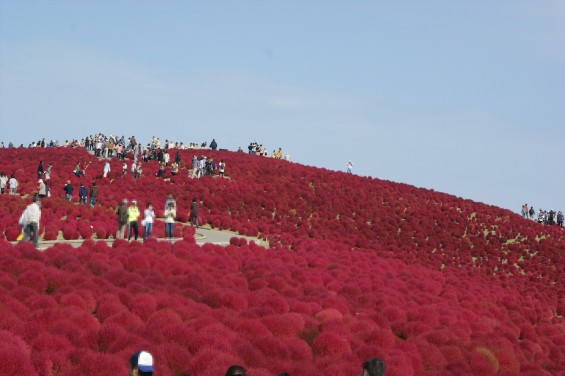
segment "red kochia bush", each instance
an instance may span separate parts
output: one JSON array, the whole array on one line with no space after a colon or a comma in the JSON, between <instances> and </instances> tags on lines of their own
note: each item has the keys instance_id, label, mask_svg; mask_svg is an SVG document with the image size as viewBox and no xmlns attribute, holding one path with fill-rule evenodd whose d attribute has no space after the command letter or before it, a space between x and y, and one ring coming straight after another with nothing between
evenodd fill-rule
<instances>
[{"instance_id":1,"label":"red kochia bush","mask_svg":"<svg viewBox=\"0 0 565 376\"><path fill-rule=\"evenodd\" d=\"M556 227L538 226L507 211L428 190L238 153L202 151L216 159L228 159L230 179L212 178L188 179L184 170L170 182L147 175L138 180L120 176L120 162L112 158L112 179L71 178L74 184L96 180L101 190L96 208L63 202L61 188L53 189L54 197L44 201L44 239L55 239L58 234L88 236L87 223L106 237L116 232L115 209L122 197L153 202L160 214L168 192L177 199L183 221L193 196L201 198L201 212L213 225L236 230L241 234L257 232L274 247L267 249L233 236L228 247L196 246L192 238L170 245L152 240L144 243L117 241L110 248L103 242L86 241L80 249L58 244L39 254L29 243L13 247L2 238L21 229L15 224L26 203L19 197L0 195L0 326L34 349L22 358L34 364L30 374L77 375L86 363L101 362L96 373L125 373L125 359L141 347L154 353L158 374L169 375L193 372L200 375L222 374L229 364L243 362L251 375L275 374L283 369L306 376L318 374L356 374L362 361L374 355L385 360L390 375L484 373L537 375L558 372L565 367L562 313L565 302L562 280L564 232ZM77 159L92 160L91 169L99 175L104 162L85 153L81 148L0 149L0 170L17 170L24 196L36 187L35 168L38 158L56 160L60 171L71 171ZM66 173L54 175L52 187L61 187ZM175 234L193 233L192 227L178 225ZM181 151L183 162L190 160L191 151ZM163 224L156 224L155 235L163 234ZM143 171L156 169L155 162L149 162Z\"/></svg>"},{"instance_id":2,"label":"red kochia bush","mask_svg":"<svg viewBox=\"0 0 565 376\"><path fill-rule=\"evenodd\" d=\"M18 280L18 285L29 287L38 292L44 292L47 288L47 282L44 277L39 271L33 270L28 270L21 275Z\"/></svg>"},{"instance_id":3,"label":"red kochia bush","mask_svg":"<svg viewBox=\"0 0 565 376\"><path fill-rule=\"evenodd\" d=\"M314 353L323 356L334 356L340 354L349 353L351 352L351 348L347 338L342 337L333 333L321 333L314 341L312 346Z\"/></svg>"},{"instance_id":4,"label":"red kochia bush","mask_svg":"<svg viewBox=\"0 0 565 376\"><path fill-rule=\"evenodd\" d=\"M0 363L0 374L6 375L25 376L35 374L30 360L30 350L27 344L19 337L5 330L0 330L0 359L2 360Z\"/></svg>"}]
</instances>

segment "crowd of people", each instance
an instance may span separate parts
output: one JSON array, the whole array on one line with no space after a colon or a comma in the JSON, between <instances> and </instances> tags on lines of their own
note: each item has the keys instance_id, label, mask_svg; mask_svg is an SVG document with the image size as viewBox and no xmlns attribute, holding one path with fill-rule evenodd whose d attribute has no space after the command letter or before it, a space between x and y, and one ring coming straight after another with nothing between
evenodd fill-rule
<instances>
[{"instance_id":1,"label":"crowd of people","mask_svg":"<svg viewBox=\"0 0 565 376\"><path fill-rule=\"evenodd\" d=\"M140 351L135 353L130 357L128 365L129 371L129 376L153 376L155 372L154 367L154 358L148 351ZM377 358L370 358L362 364L362 371L358 376L383 376L385 372L386 367L384 362ZM226 371L225 376L247 376L247 370L243 365L230 365ZM290 376L289 372L280 372L277 376Z\"/></svg>"},{"instance_id":2,"label":"crowd of people","mask_svg":"<svg viewBox=\"0 0 565 376\"><path fill-rule=\"evenodd\" d=\"M255 140L248 145L248 154L256 155L258 156L269 157L268 150L262 144L258 144ZM279 159L283 159L283 153L282 148L279 147L275 152L274 148L270 156L272 158ZM287 152L284 157L285 161L290 161L290 156ZM243 148L239 147L237 152L243 152Z\"/></svg>"},{"instance_id":3,"label":"crowd of people","mask_svg":"<svg viewBox=\"0 0 565 376\"><path fill-rule=\"evenodd\" d=\"M535 221L540 224L547 225L555 225L563 227L565 218L562 211L556 211L552 209L548 211L540 208L537 213L533 206L529 206L526 202L526 204L522 205L521 212L522 217Z\"/></svg>"},{"instance_id":4,"label":"crowd of people","mask_svg":"<svg viewBox=\"0 0 565 376\"><path fill-rule=\"evenodd\" d=\"M173 177L180 172L181 160L179 150L198 149L204 149L208 147L207 141L200 144L192 142L187 144L166 139L162 144L160 138L153 136L144 148L134 136L128 137L123 136L106 135L102 133L92 135L88 135L80 140L74 139L60 144L58 140L47 142L43 139L30 143L27 147L82 147L97 157L106 159L117 158L124 161L122 169L122 176L129 172L138 180L142 175L143 168L141 162L157 161L159 167L154 176L164 177L167 167ZM203 176L212 175L217 172L218 176L225 176L225 162L222 160L218 163L202 154L199 156L195 154L190 162L186 164L187 168L192 167L189 176L194 178ZM261 156L269 156L267 149L261 144L253 142L248 146L249 153ZM90 163L77 161L73 173L78 177L84 176ZM49 180L52 166L50 163L45 172L41 163L41 171L38 167L38 179L42 178L41 174L45 173L44 180ZM273 150L270 156L277 159L283 159L283 150L279 146L278 150ZM104 164L103 177L107 177L111 169L109 161ZM213 138L208 148L212 150L218 150L218 142ZM133 161L129 166L126 161L128 153L132 153ZM169 153L169 149L177 149L173 162ZM287 152L284 159L290 162L290 156ZM11 148L15 146L10 142L7 147ZM2 141L0 148L5 148ZM243 152L240 146L238 151ZM24 147L22 143L19 147Z\"/></svg>"}]
</instances>

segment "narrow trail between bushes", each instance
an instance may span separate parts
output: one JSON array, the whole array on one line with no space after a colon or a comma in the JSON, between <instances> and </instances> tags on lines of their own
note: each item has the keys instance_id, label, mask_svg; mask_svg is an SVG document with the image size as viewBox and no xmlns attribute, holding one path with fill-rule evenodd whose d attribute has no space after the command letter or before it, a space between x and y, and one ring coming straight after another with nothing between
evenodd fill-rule
<instances>
[{"instance_id":1,"label":"narrow trail between bushes","mask_svg":"<svg viewBox=\"0 0 565 376\"><path fill-rule=\"evenodd\" d=\"M202 245L207 243L211 243L216 245L225 246L230 244L230 238L235 237L244 238L248 241L252 240L259 245L264 246L268 246L267 242L256 237L244 236L232 231L226 230L221 230L213 229L208 226L200 227L195 234L195 240L198 245ZM70 240L60 239L62 240L44 241L40 240L37 249L42 251L51 247L57 244L69 244L75 247L80 247L85 240L84 239ZM96 242L99 241L103 241L111 246L115 239L92 239ZM152 238L160 242L167 242L168 240L164 238ZM174 238L170 241L173 243L182 240L182 238ZM143 239L141 235L137 241L142 243ZM18 242L10 242L14 245L18 244ZM130 242L134 242L133 238Z\"/></svg>"}]
</instances>

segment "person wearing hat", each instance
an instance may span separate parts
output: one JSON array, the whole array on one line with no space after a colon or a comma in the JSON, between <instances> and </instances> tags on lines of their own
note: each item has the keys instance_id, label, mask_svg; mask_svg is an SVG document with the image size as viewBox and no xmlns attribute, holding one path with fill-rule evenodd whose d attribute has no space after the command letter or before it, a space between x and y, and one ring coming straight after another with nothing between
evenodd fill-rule
<instances>
[{"instance_id":1,"label":"person wearing hat","mask_svg":"<svg viewBox=\"0 0 565 376\"><path fill-rule=\"evenodd\" d=\"M128 200L124 198L121 203L118 207L116 211L118 224L118 229L116 234L116 238L123 239L125 239L125 227L128 221L128 217L127 216L128 212L128 208L127 206Z\"/></svg>"},{"instance_id":2,"label":"person wearing hat","mask_svg":"<svg viewBox=\"0 0 565 376\"><path fill-rule=\"evenodd\" d=\"M154 371L153 364L154 366L153 357L149 352L144 351L140 351L135 353L130 357L129 364L129 376L152 376Z\"/></svg>"},{"instance_id":3,"label":"person wearing hat","mask_svg":"<svg viewBox=\"0 0 565 376\"><path fill-rule=\"evenodd\" d=\"M38 247L38 242L39 224L41 216L41 212L40 208L38 204L39 199L38 195L34 195L32 199L32 203L28 205L22 215L20 220L20 224L24 227L23 230L24 236L21 241L22 243L31 239L35 247Z\"/></svg>"},{"instance_id":4,"label":"person wearing hat","mask_svg":"<svg viewBox=\"0 0 565 376\"><path fill-rule=\"evenodd\" d=\"M384 362L376 358L371 358L366 361L363 365L363 372L358 376L383 376L385 373L385 366Z\"/></svg>"},{"instance_id":5,"label":"person wearing hat","mask_svg":"<svg viewBox=\"0 0 565 376\"><path fill-rule=\"evenodd\" d=\"M128 209L127 214L129 225L129 230L128 241L130 240L132 235L132 230L135 234L135 235L134 241L138 239L138 228L137 221L140 215L140 214L139 210L137 206L137 202L135 199L131 201L131 205Z\"/></svg>"}]
</instances>

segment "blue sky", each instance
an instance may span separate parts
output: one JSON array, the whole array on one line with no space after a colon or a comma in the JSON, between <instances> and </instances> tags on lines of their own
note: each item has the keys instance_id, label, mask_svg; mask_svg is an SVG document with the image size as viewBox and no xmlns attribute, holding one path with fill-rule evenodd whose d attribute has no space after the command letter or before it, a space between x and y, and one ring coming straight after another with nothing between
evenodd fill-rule
<instances>
[{"instance_id":1,"label":"blue sky","mask_svg":"<svg viewBox=\"0 0 565 376\"><path fill-rule=\"evenodd\" d=\"M298 163L345 171L347 160L353 160L355 173L425 187L517 211L523 203L548 209L565 209L565 1L221 1L101 1L0 0L0 141L27 144L36 138L57 139L79 138L98 132L132 135L145 142L153 135L185 142L201 142L215 138L222 147L234 150L255 140L271 149L282 147Z\"/></svg>"}]
</instances>

